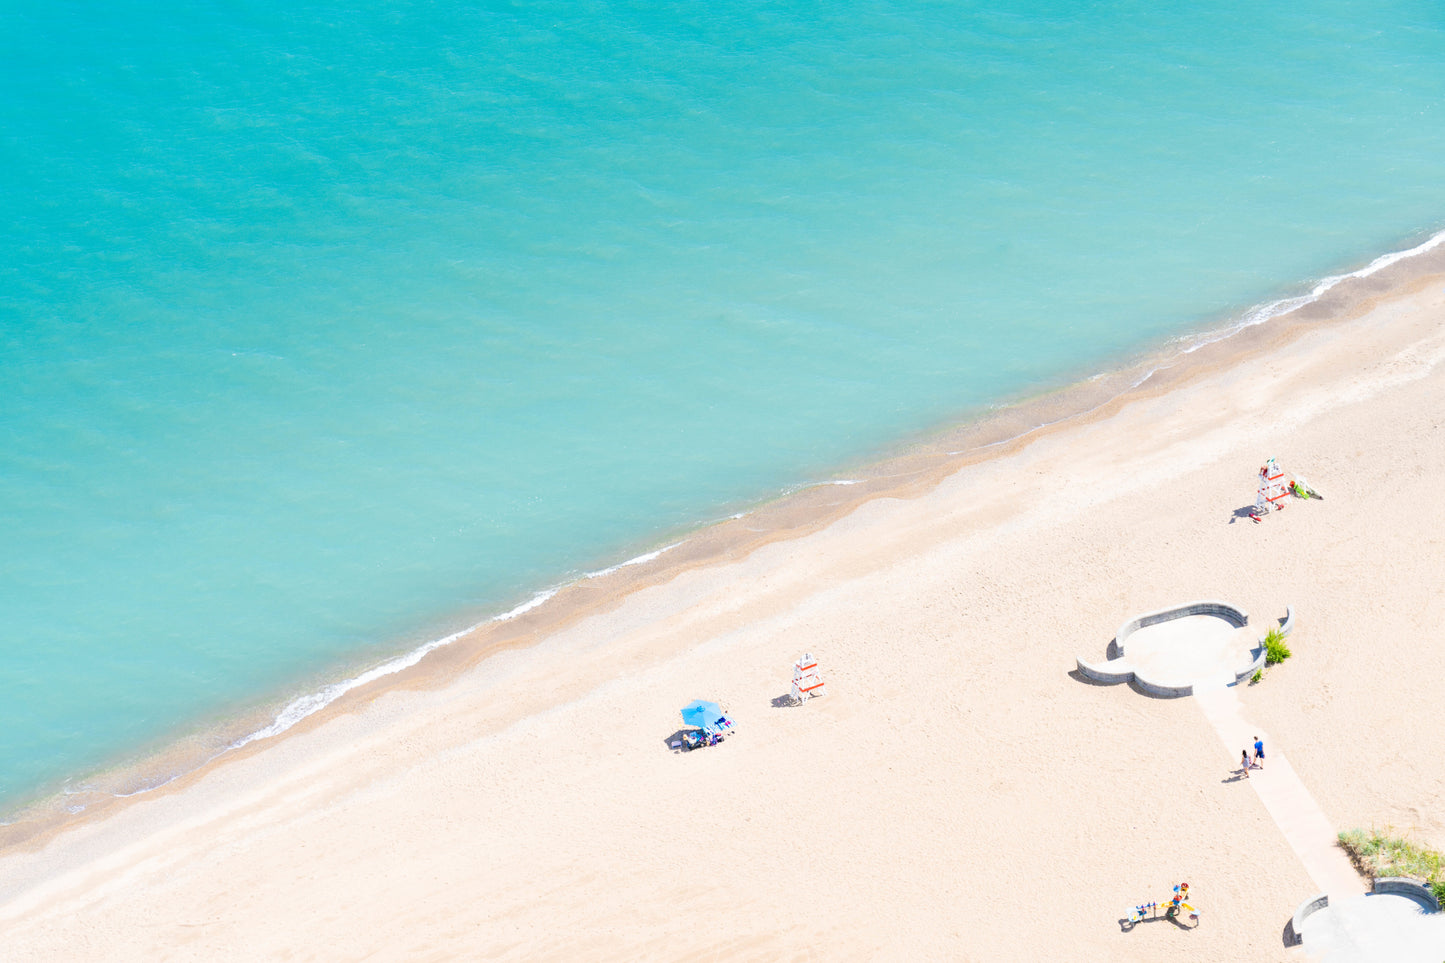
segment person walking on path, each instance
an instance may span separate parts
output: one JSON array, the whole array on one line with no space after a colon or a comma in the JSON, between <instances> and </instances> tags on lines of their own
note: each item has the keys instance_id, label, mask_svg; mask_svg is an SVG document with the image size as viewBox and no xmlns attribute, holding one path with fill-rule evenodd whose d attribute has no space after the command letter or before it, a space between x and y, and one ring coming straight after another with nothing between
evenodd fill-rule
<instances>
[{"instance_id":1,"label":"person walking on path","mask_svg":"<svg viewBox=\"0 0 1445 963\"><path fill-rule=\"evenodd\" d=\"M1249 770L1251 766L1248 749L1242 751L1241 758L1243 778L1249 778Z\"/></svg>"},{"instance_id":2,"label":"person walking on path","mask_svg":"<svg viewBox=\"0 0 1445 963\"><path fill-rule=\"evenodd\" d=\"M1254 766L1263 770L1263 761L1265 757L1265 753L1262 740L1257 736L1255 736L1254 749Z\"/></svg>"}]
</instances>

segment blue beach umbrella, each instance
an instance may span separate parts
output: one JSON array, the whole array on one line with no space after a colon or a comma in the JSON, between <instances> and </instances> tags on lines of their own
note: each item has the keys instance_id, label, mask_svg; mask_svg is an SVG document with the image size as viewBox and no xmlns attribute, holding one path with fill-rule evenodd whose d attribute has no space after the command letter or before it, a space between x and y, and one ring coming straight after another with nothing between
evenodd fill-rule
<instances>
[{"instance_id":1,"label":"blue beach umbrella","mask_svg":"<svg viewBox=\"0 0 1445 963\"><path fill-rule=\"evenodd\" d=\"M717 721L723 716L723 712L717 703L703 700L694 700L680 711L685 724L695 727L710 730L714 728Z\"/></svg>"}]
</instances>

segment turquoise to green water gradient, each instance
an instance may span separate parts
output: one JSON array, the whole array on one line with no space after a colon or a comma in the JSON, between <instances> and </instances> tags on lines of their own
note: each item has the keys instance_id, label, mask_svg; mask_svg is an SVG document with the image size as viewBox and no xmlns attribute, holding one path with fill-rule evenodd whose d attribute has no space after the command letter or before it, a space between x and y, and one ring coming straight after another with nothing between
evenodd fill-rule
<instances>
[{"instance_id":1,"label":"turquoise to green water gradient","mask_svg":"<svg viewBox=\"0 0 1445 963\"><path fill-rule=\"evenodd\" d=\"M1105 369L1130 352L1420 241L1445 224L1445 16L1437 4L856 4L359 3L0 3L0 807L64 784L139 747L512 607L537 591L882 449L896 439L1037 386Z\"/></svg>"}]
</instances>

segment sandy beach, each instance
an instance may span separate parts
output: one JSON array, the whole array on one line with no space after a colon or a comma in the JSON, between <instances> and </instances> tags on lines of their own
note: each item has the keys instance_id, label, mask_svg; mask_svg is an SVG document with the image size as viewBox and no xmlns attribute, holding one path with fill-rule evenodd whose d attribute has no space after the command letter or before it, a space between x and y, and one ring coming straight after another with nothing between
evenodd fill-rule
<instances>
[{"instance_id":1,"label":"sandy beach","mask_svg":"<svg viewBox=\"0 0 1445 963\"><path fill-rule=\"evenodd\" d=\"M839 485L793 531L717 554L680 549L668 568L551 624L517 619L505 646L435 653L411 676L356 693L282 737L250 746L166 787L9 843L0 854L0 955L8 960L245 959L600 959L1291 960L1281 935L1295 907L1320 889L1250 784L1236 776L1241 746L1223 744L1194 699L1152 699L1126 686L1092 686L1073 672L1076 657L1102 660L1116 627L1130 615L1198 599L1224 599L1246 610L1259 633L1294 606L1293 658L1236 693L1336 829L1388 825L1445 848L1445 729L1437 723L1445 670L1445 502L1445 258L1436 253L1350 283L1299 313L1195 352L1105 406L893 487L858 493ZM1272 455L1324 493L1257 524L1245 517L1260 464ZM667 748L692 698L723 702L739 729L723 746L685 754ZM1124 931L1121 916L1187 880L1203 919L1196 929L1160 920ZM792 661L806 651L818 657L828 696L784 708Z\"/></svg>"}]
</instances>

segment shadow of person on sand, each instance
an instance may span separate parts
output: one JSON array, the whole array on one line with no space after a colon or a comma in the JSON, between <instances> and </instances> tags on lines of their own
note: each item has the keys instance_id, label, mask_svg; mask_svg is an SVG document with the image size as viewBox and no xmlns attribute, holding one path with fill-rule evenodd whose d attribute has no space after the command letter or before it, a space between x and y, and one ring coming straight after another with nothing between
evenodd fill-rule
<instances>
[{"instance_id":1,"label":"shadow of person on sand","mask_svg":"<svg viewBox=\"0 0 1445 963\"><path fill-rule=\"evenodd\" d=\"M1245 769L1233 771L1231 775L1221 780L1221 784L1226 784L1240 782L1248 777Z\"/></svg>"}]
</instances>

